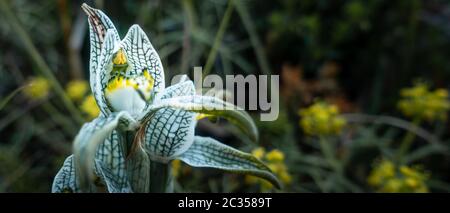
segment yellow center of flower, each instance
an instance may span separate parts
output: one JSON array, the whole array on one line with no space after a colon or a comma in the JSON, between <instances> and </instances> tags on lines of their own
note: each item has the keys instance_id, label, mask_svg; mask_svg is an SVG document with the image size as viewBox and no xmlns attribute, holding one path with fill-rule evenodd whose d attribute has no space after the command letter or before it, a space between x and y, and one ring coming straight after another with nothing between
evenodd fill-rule
<instances>
[{"instance_id":1,"label":"yellow center of flower","mask_svg":"<svg viewBox=\"0 0 450 213\"><path fill-rule=\"evenodd\" d=\"M119 51L118 51L113 59L113 64L116 65L123 65L127 64L127 60L124 52L122 48L120 48Z\"/></svg>"},{"instance_id":2,"label":"yellow center of flower","mask_svg":"<svg viewBox=\"0 0 450 213\"><path fill-rule=\"evenodd\" d=\"M132 67L127 64L127 59L123 49L119 49L117 53L113 56L112 62L113 66L111 72L111 76L104 90L107 101L114 111L127 111L135 115L139 114L143 109L152 96L152 92L154 85L154 79L147 69L142 70L136 74L132 74L129 72Z\"/></svg>"}]
</instances>

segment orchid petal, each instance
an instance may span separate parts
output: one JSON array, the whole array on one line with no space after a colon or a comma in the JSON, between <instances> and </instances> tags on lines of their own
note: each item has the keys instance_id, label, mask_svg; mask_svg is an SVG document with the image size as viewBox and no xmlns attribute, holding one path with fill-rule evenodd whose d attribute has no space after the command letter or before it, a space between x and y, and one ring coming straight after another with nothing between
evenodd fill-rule
<instances>
[{"instance_id":1,"label":"orchid petal","mask_svg":"<svg viewBox=\"0 0 450 213\"><path fill-rule=\"evenodd\" d=\"M150 41L144 31L137 25L132 25L129 30L122 42L122 46L127 56L128 62L132 67L127 74L130 76L137 76L141 75L146 68L152 77L154 81L154 85L153 90L157 93L165 88L164 72L163 68L162 63L158 54L152 45Z\"/></svg>"},{"instance_id":2,"label":"orchid petal","mask_svg":"<svg viewBox=\"0 0 450 213\"><path fill-rule=\"evenodd\" d=\"M133 129L136 123L132 117L126 112L120 112L116 113L112 113L106 117L99 117L88 123L84 124L74 141L74 159L78 175L80 179L80 183L83 189L89 188L90 183L94 178L93 172L96 153L100 144L104 143L114 130L118 128L123 129Z\"/></svg>"},{"instance_id":3,"label":"orchid petal","mask_svg":"<svg viewBox=\"0 0 450 213\"><path fill-rule=\"evenodd\" d=\"M178 157L176 157L191 166L196 167L207 167L214 168L237 173L250 174L264 179L270 182L279 189L281 186L280 182L267 166L262 162L252 155L241 151L221 143L212 138L196 136L192 145L189 149Z\"/></svg>"},{"instance_id":4,"label":"orchid petal","mask_svg":"<svg viewBox=\"0 0 450 213\"><path fill-rule=\"evenodd\" d=\"M200 113L222 117L223 117L241 129L250 139L254 141L258 141L258 131L256 126L253 120L248 113L236 106L220 99L215 97L207 96L192 95L190 96L181 96L162 100L150 106L146 109L146 113L145 118L147 119L152 116L152 114L162 108L170 107L176 109L180 109L198 113Z\"/></svg>"},{"instance_id":5,"label":"orchid petal","mask_svg":"<svg viewBox=\"0 0 450 213\"><path fill-rule=\"evenodd\" d=\"M99 145L95 158L97 169L97 174L106 184L107 188L109 192L117 192L121 193L126 192L132 192L131 186L127 176L126 164L125 155L125 145L123 141L123 136L119 134L120 133L115 129L105 141Z\"/></svg>"},{"instance_id":6,"label":"orchid petal","mask_svg":"<svg viewBox=\"0 0 450 213\"><path fill-rule=\"evenodd\" d=\"M193 141L196 122L195 117L195 113L183 110L168 107L160 109L151 115L153 116L144 124L143 147L151 159L159 162L166 163L174 157L172 156L178 155L187 150Z\"/></svg>"},{"instance_id":7,"label":"orchid petal","mask_svg":"<svg viewBox=\"0 0 450 213\"><path fill-rule=\"evenodd\" d=\"M110 19L100 10L91 7L84 3L82 7L88 17L90 36L90 60L89 64L90 70L90 85L93 93L100 108L103 114L105 111L104 100L102 101L99 97L100 93L97 88L99 83L97 74L98 76L99 68L100 58L104 44L106 40L112 40L115 42L119 42L120 38L116 29L114 25ZM108 38L108 30L110 33L111 38Z\"/></svg>"},{"instance_id":8,"label":"orchid petal","mask_svg":"<svg viewBox=\"0 0 450 213\"><path fill-rule=\"evenodd\" d=\"M64 162L62 167L58 172L54 179L52 187L52 193L72 193L81 192L81 189L78 181L75 174L75 168L73 160L73 155L69 155Z\"/></svg>"}]
</instances>

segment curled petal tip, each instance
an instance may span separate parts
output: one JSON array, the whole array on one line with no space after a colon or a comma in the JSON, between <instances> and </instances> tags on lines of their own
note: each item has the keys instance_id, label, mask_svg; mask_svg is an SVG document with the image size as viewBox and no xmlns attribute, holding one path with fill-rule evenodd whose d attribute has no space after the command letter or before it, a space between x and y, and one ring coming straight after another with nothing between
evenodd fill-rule
<instances>
[{"instance_id":1,"label":"curled petal tip","mask_svg":"<svg viewBox=\"0 0 450 213\"><path fill-rule=\"evenodd\" d=\"M93 13L94 9L94 8L91 7L85 3L84 2L81 6L81 7L85 13L89 16Z\"/></svg>"}]
</instances>

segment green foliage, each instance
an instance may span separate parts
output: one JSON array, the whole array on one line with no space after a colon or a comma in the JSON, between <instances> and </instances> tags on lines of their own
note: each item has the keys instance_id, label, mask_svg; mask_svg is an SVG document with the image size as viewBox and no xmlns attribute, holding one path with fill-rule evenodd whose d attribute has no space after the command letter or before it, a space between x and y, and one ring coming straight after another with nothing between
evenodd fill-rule
<instances>
[{"instance_id":1,"label":"green foliage","mask_svg":"<svg viewBox=\"0 0 450 213\"><path fill-rule=\"evenodd\" d=\"M383 191L407 192L450 192L449 154L450 142L446 118L448 113L448 83L450 76L448 15L444 11L450 7L447 2L436 0L371 0L325 1L321 0L235 1L233 5L226 0L204 1L183 0L179 1L127 1L95 5L107 11L122 39L132 24L139 24L150 38L161 59L166 79L178 74L191 75L192 66L210 65L210 73L221 75L232 74L281 74L281 106L279 119L273 122L252 122L253 114L242 111L198 110L202 100L212 104L218 100L208 97L193 99L179 98L148 109L165 111L170 106L179 111L186 110L215 117L226 117L227 121L208 122L200 119L195 126L198 137L212 136L225 143L206 151L221 149L242 157L248 167L238 169L233 163L230 167L210 152L197 153L193 149L185 153L185 162L169 159L170 166L162 170L167 174L175 173L173 187L176 192L375 192ZM91 121L100 114L94 95L79 86L74 92L67 89L71 82L89 82L89 39L86 19L79 6L68 1L17 1L8 0L0 2L0 192L49 192L54 179L72 188L53 189L62 192L79 191L81 185L72 178L75 166L71 156L73 141L84 122ZM131 142L117 150L118 141L131 141L134 135L122 130L115 130L99 148L107 153L121 153L118 158L93 152L89 153L91 166L84 168L85 173L92 174L89 187L95 191L128 192L149 192L152 173L144 168L156 167L142 147L135 148ZM307 116L297 112L309 108L315 98L337 106L347 124L332 134L308 134L299 122ZM245 171L268 179L276 184L282 172L272 174L260 161L231 147L248 152L261 147L267 150L278 150L285 156L279 170L289 174L290 181L279 189L268 187L259 178L254 185L246 183L247 177L238 173ZM383 184L371 184L368 178L377 171L382 160L392 162L396 178L382 180ZM416 77L429 81L426 94L401 95L413 91L406 89ZM28 82L36 76L42 76L47 82L42 93L35 89L27 94ZM204 166L200 160L216 162L213 167L236 172L225 174L219 170L207 168L193 168L188 165ZM414 175L417 185L400 170L403 166L427 175ZM416 119L414 114L424 115L429 110L432 118ZM328 63L336 64L336 72L325 69ZM276 170L267 159L263 159L271 171ZM193 162L192 153L197 154L203 158ZM259 139L259 144L239 142ZM39 98L35 99L25 95L37 93ZM411 185L421 190L409 190ZM286 72L286 64L293 69ZM311 111L311 117L319 115ZM319 124L311 121L310 126Z\"/></svg>"}]
</instances>

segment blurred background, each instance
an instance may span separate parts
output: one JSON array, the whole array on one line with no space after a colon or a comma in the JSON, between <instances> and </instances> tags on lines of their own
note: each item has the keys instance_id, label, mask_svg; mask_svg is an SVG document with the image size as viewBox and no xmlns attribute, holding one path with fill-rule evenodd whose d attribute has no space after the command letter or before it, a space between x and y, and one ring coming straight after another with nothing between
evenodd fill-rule
<instances>
[{"instance_id":1,"label":"blurred background","mask_svg":"<svg viewBox=\"0 0 450 213\"><path fill-rule=\"evenodd\" d=\"M87 18L80 7L83 2L102 10L109 16L123 37L132 24L138 24L144 29L161 58L165 69L166 80L177 74L192 74L194 66L204 66L204 72L223 76L233 74L280 75L280 116L274 122L259 122L259 112L252 112L260 132L260 144L243 142L235 129L224 121L201 120L196 130L197 134L211 136L242 150L250 152L267 163L284 184L283 190L274 189L269 183L253 177L207 169L191 168L178 161L172 162L172 171L176 178L175 191L180 192L450 192L450 145L447 116L450 105L448 97L450 74L450 2L443 0L328 0L228 1L224 0L136 1L0 0L0 192L49 192L54 177L65 159L71 152L71 143L82 124L97 117L98 110L88 85L89 38Z\"/></svg>"}]
</instances>

